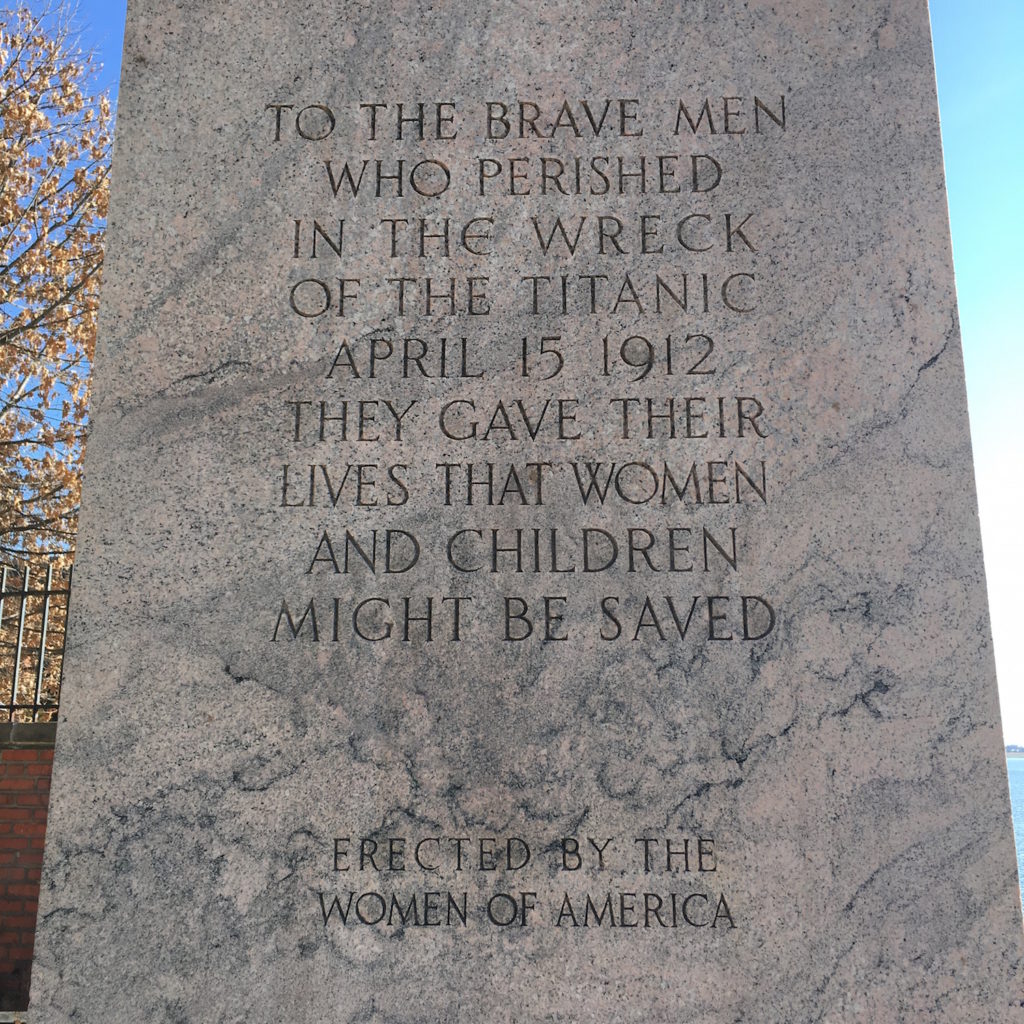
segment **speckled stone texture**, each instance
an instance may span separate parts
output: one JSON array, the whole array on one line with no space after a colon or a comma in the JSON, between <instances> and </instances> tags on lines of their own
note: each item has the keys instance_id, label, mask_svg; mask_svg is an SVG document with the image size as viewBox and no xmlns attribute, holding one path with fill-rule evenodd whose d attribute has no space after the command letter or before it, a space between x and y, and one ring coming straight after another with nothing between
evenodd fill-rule
<instances>
[{"instance_id":1,"label":"speckled stone texture","mask_svg":"<svg viewBox=\"0 0 1024 1024\"><path fill-rule=\"evenodd\" d=\"M541 1024L868 1024L1021 1020L1022 929L976 508L925 0L396 4L131 0L85 495L33 981L32 1024Z\"/></svg>"}]
</instances>

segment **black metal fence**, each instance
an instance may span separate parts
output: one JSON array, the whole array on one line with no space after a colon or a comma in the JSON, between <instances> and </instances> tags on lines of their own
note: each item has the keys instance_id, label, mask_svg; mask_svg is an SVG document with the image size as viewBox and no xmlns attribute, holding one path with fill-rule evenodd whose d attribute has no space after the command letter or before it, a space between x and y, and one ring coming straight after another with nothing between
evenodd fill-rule
<instances>
[{"instance_id":1,"label":"black metal fence","mask_svg":"<svg viewBox=\"0 0 1024 1024\"><path fill-rule=\"evenodd\" d=\"M71 569L57 569L50 563L43 565L0 566L0 722L39 722L56 721L59 701L71 576Z\"/></svg>"}]
</instances>

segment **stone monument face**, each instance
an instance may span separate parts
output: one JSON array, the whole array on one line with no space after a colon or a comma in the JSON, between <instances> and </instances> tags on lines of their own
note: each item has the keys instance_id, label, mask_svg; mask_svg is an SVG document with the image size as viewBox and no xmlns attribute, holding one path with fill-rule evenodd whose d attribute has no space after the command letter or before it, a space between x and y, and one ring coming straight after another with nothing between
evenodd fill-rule
<instances>
[{"instance_id":1,"label":"stone monument face","mask_svg":"<svg viewBox=\"0 0 1024 1024\"><path fill-rule=\"evenodd\" d=\"M452 5L132 0L126 42L94 411L34 977L35 1021L271 1022L759 1022L1002 1021L1021 1015L1021 922L976 508L925 2L481 3Z\"/></svg>"}]
</instances>

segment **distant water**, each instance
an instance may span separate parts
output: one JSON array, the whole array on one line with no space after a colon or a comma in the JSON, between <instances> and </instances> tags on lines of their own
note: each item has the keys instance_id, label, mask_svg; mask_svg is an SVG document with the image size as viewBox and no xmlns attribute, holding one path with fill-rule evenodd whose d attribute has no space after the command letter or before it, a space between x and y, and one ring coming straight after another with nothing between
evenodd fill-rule
<instances>
[{"instance_id":1,"label":"distant water","mask_svg":"<svg viewBox=\"0 0 1024 1024\"><path fill-rule=\"evenodd\" d=\"M1007 761L1012 814L1017 852L1018 870L1018 875L1024 894L1024 757L1009 757Z\"/></svg>"}]
</instances>

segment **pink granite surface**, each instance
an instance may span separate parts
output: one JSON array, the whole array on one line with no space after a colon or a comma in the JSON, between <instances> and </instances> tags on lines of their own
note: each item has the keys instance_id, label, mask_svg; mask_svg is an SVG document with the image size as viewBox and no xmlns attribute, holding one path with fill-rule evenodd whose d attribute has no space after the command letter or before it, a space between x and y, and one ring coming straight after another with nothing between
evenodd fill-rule
<instances>
[{"instance_id":1,"label":"pink granite surface","mask_svg":"<svg viewBox=\"0 0 1024 1024\"><path fill-rule=\"evenodd\" d=\"M978 527L925 1L389 4L131 0L126 41L94 411L33 980L32 1024L478 1024L740 1024L987 1023L1022 1019L1020 910Z\"/></svg>"}]
</instances>

